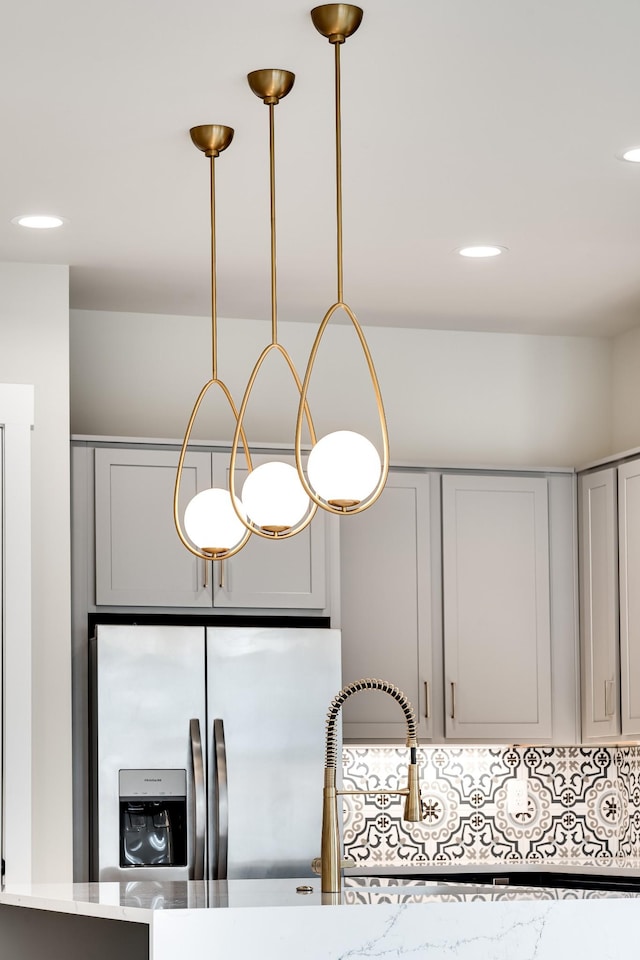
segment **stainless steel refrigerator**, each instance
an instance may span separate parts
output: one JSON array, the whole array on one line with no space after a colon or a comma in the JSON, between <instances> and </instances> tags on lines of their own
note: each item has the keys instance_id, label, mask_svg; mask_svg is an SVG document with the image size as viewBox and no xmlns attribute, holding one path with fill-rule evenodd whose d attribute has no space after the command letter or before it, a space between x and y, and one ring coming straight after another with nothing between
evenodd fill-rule
<instances>
[{"instance_id":1,"label":"stainless steel refrigerator","mask_svg":"<svg viewBox=\"0 0 640 960\"><path fill-rule=\"evenodd\" d=\"M93 773L91 878L99 881L213 879L311 876L310 862L320 851L325 719L329 703L341 686L339 630L316 628L99 625L93 643L92 769Z\"/></svg>"}]
</instances>

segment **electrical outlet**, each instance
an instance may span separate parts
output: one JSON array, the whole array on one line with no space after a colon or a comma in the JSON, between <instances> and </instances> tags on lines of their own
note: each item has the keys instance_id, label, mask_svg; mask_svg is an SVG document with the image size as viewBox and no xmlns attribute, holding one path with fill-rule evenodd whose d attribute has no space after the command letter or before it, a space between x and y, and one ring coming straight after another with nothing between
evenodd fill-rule
<instances>
[{"instance_id":1,"label":"electrical outlet","mask_svg":"<svg viewBox=\"0 0 640 960\"><path fill-rule=\"evenodd\" d=\"M506 799L507 812L512 815L527 812L528 806L528 780L525 778L513 778L507 781L507 801Z\"/></svg>"}]
</instances>

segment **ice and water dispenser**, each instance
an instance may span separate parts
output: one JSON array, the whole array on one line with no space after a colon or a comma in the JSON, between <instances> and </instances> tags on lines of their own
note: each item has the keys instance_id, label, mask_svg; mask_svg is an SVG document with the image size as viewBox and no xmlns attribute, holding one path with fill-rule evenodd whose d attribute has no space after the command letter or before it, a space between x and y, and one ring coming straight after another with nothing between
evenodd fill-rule
<instances>
[{"instance_id":1,"label":"ice and water dispenser","mask_svg":"<svg viewBox=\"0 0 640 960\"><path fill-rule=\"evenodd\" d=\"M119 774L120 867L138 867L187 866L187 804L186 771L182 769L123 769Z\"/></svg>"}]
</instances>

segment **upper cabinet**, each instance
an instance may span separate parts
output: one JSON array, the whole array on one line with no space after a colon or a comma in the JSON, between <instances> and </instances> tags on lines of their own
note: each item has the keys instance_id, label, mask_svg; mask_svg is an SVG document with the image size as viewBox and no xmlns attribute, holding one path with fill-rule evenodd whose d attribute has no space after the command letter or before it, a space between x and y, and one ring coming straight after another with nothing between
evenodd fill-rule
<instances>
[{"instance_id":1,"label":"upper cabinet","mask_svg":"<svg viewBox=\"0 0 640 960\"><path fill-rule=\"evenodd\" d=\"M640 460L636 459L580 476L580 565L583 737L587 739L609 737L640 737L640 604L636 587L640 574Z\"/></svg>"},{"instance_id":2,"label":"upper cabinet","mask_svg":"<svg viewBox=\"0 0 640 960\"><path fill-rule=\"evenodd\" d=\"M340 520L319 510L305 532L276 543L252 535L244 549L224 563L200 561L182 545L174 529L172 502L179 451L166 445L85 442L73 444L73 540L74 628L80 637L86 629L86 612L146 614L215 612L323 616L342 629L343 683L371 676L398 685L414 706L421 740L576 742L578 728L576 522L575 479L571 473L518 473L393 469L378 502L361 514ZM345 740L402 742L405 738L403 713L389 696L371 690L348 699L342 715ZM197 492L212 485L227 487L229 455L201 449L187 455L181 488L182 508ZM610 670L594 660L594 689L605 690L594 715L611 708L612 689ZM637 684L630 678L629 711L640 710L632 701ZM629 601L629 635L636 631L633 606ZM630 480L626 496L627 510L635 509ZM629 554L629 577L634 577L637 560ZM236 481L239 488L244 476L240 465ZM632 674L637 658L627 657Z\"/></svg>"},{"instance_id":3,"label":"upper cabinet","mask_svg":"<svg viewBox=\"0 0 640 960\"><path fill-rule=\"evenodd\" d=\"M181 544L174 526L172 504L179 451L153 448L100 447L82 452L94 456L95 562L95 603L99 606L260 609L301 610L321 614L329 613L328 558L327 539L337 533L331 519L319 511L310 525L297 536L274 543L253 535L241 552L228 560L214 563L197 558ZM181 510L195 494L212 485L227 486L228 455L205 452L187 453L181 485ZM237 470L237 483L242 484L242 470ZM266 458L255 456L256 465Z\"/></svg>"},{"instance_id":4,"label":"upper cabinet","mask_svg":"<svg viewBox=\"0 0 640 960\"><path fill-rule=\"evenodd\" d=\"M458 739L549 738L551 734L551 684L548 502L547 479L536 477L445 475L442 481L444 646L446 735Z\"/></svg>"},{"instance_id":5,"label":"upper cabinet","mask_svg":"<svg viewBox=\"0 0 640 960\"><path fill-rule=\"evenodd\" d=\"M325 511L318 510L310 525L293 537L275 542L252 534L247 544L238 554L226 561L214 563L214 604L219 607L263 608L322 609L327 606L328 592L326 570L328 530L330 526L336 533L338 519L330 517ZM213 454L215 483L227 488L229 480L228 469L229 455ZM236 468L236 488L240 489L247 473L246 469ZM254 454L252 461L254 468L271 458Z\"/></svg>"},{"instance_id":6,"label":"upper cabinet","mask_svg":"<svg viewBox=\"0 0 640 960\"><path fill-rule=\"evenodd\" d=\"M615 737L620 734L619 685L617 477L615 468L610 468L581 476L579 483L579 544L581 649L582 675L582 731L585 738Z\"/></svg>"},{"instance_id":7,"label":"upper cabinet","mask_svg":"<svg viewBox=\"0 0 640 960\"><path fill-rule=\"evenodd\" d=\"M637 586L640 581L640 461L636 460L624 464L618 468L619 546L620 621L621 701L622 735L635 737L640 736L640 593Z\"/></svg>"},{"instance_id":8,"label":"upper cabinet","mask_svg":"<svg viewBox=\"0 0 640 960\"><path fill-rule=\"evenodd\" d=\"M490 473L445 473L393 470L379 502L366 512L343 522L340 535L343 654L343 676L345 683L366 675L391 680L407 694L418 716L418 734L422 739L468 741L537 741L576 742L578 737L577 668L575 482L570 472L542 475ZM389 697L370 692L352 697L343 708L345 739L403 741L403 717Z\"/></svg>"},{"instance_id":9,"label":"upper cabinet","mask_svg":"<svg viewBox=\"0 0 640 960\"><path fill-rule=\"evenodd\" d=\"M429 495L431 479L437 484L438 478L422 473L391 471L384 490L377 502L363 513L343 520L340 533L341 569L341 620L343 644L343 680L345 684L364 677L380 678L394 683L409 697L418 717L418 736L431 737L432 697L430 530ZM367 691L350 697L343 709L343 731L345 738L367 740L387 738L403 743L406 738L403 711L391 698L377 691Z\"/></svg>"},{"instance_id":10,"label":"upper cabinet","mask_svg":"<svg viewBox=\"0 0 640 960\"><path fill-rule=\"evenodd\" d=\"M177 537L172 514L173 493L178 455L175 451L101 448L95 450L95 527L96 605L211 607L212 595L206 563L187 551ZM181 488L182 510L193 496L211 485L211 455L207 453L190 453L185 464Z\"/></svg>"}]
</instances>

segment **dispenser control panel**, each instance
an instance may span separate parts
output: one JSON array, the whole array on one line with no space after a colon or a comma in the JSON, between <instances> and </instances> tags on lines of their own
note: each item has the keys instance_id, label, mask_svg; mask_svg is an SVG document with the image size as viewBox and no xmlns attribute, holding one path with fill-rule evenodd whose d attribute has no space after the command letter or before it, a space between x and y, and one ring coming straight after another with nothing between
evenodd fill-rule
<instances>
[{"instance_id":1,"label":"dispenser control panel","mask_svg":"<svg viewBox=\"0 0 640 960\"><path fill-rule=\"evenodd\" d=\"M119 798L149 798L172 797L186 797L186 771L182 769L121 769L119 773Z\"/></svg>"}]
</instances>

